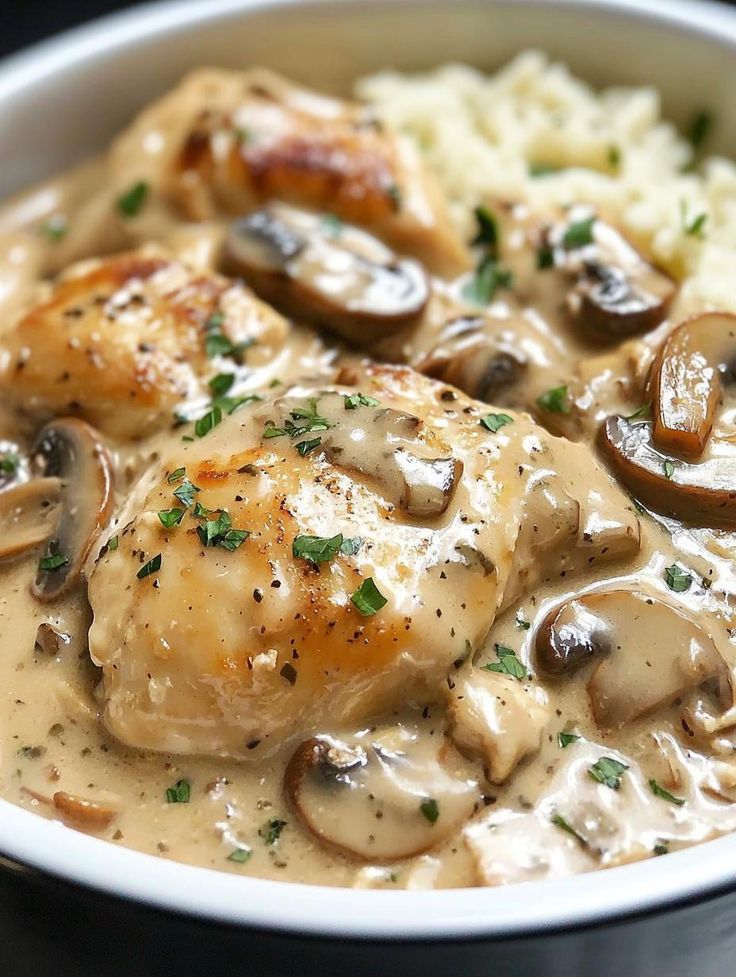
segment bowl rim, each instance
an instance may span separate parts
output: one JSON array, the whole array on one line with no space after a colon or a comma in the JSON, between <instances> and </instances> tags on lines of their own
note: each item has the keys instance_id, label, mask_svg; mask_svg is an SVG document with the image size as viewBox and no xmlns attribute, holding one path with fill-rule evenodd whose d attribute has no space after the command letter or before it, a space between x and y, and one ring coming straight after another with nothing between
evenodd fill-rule
<instances>
[{"instance_id":1,"label":"bowl rim","mask_svg":"<svg viewBox=\"0 0 736 977\"><path fill-rule=\"evenodd\" d=\"M170 861L126 848L75 831L0 799L0 864L22 872L30 872L173 913L222 924L307 936L359 940L441 941L455 938L487 940L580 929L667 910L698 900L711 899L736 888L736 833L658 858L598 872L511 887L416 891L346 889L245 877ZM192 30L198 23L220 20L236 15L295 7L307 10L343 6L440 5L444 0L207 0L163 0L105 16L14 54L0 63L0 107L29 87L90 60L145 39L149 40ZM712 45L736 51L736 10L705 0L483 0L487 5L580 8L705 38Z\"/></svg>"}]
</instances>

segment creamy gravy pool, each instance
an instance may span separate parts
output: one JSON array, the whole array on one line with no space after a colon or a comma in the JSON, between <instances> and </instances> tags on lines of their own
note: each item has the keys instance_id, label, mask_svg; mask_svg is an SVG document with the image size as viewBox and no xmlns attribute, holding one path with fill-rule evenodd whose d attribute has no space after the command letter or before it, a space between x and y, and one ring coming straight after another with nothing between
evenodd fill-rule
<instances>
[{"instance_id":1,"label":"creamy gravy pool","mask_svg":"<svg viewBox=\"0 0 736 977\"><path fill-rule=\"evenodd\" d=\"M8 204L0 216L4 389L0 424L7 493L24 483L37 430L56 415L79 414L99 426L114 476L114 495L79 579L53 601L32 594L43 544L4 561L0 573L1 790L5 799L133 849L224 871L320 884L407 888L499 884L593 869L660 854L734 828L732 723L733 536L708 483L683 502L676 486L704 462L732 471L733 408L727 386L711 395L712 431L699 459L666 453L664 474L644 469L645 506L634 502L594 462L601 423L618 414L646 423L650 372L666 337L681 320L676 287L591 210L535 216L521 202L479 201L479 233L473 249L445 229L415 161L389 155L393 211L343 188L374 186L365 148L349 141L369 124L341 104L270 82L268 95L213 72L143 115L111 156L56 179ZM152 244L203 276L218 268L244 278L299 326L256 308L260 340L240 357L225 345L181 388L175 405L131 415L127 389L104 417L92 379L88 405L46 396L66 364L42 331L62 328L44 319L18 339L18 321L54 293L48 281L73 262ZM379 674L340 691L346 660L325 680L269 662L267 645L239 658L235 600L254 618L269 607L249 545L270 563L274 587L323 587L326 572L338 577L328 599L362 636L367 673L380 658ZM230 642L233 668L268 672L260 697L206 702L218 679L177 679L177 667L140 679L113 675L142 652L149 623L163 642L205 584L173 584L166 574L173 562L211 561L218 584L199 607L212 641ZM317 148L303 189L292 152L258 160L266 184L253 184L256 162L230 138L233 127L266 142L275 113L279 140L297 126L302 148L311 135L301 111L331 122L349 114L344 171L314 190L330 161ZM359 522L361 553L312 563L290 551L293 541L269 507L283 489L304 537L333 538L329 497L318 494L325 477ZM174 491L194 470L202 504L253 535L210 550L154 517L178 505ZM307 209L302 216L271 208L268 227L310 240L297 263L252 225L234 235L232 220L282 197ZM259 445L240 467L235 497L202 486L206 465L237 446ZM356 611L356 582L333 561L367 558L387 605ZM435 277L411 279L410 295L381 292L381 274L396 261L389 248L420 260ZM247 402L204 435L192 426L211 409L212 378L221 376ZM262 437L302 411L317 415L318 448L294 452L288 434ZM429 482L404 480L393 497L387 447L432 465ZM407 636L395 677L382 625L394 610ZM218 106L196 122L174 190L170 166L202 97ZM426 433L375 427L378 407L426 421ZM427 553L433 543L466 554L440 575ZM414 367L436 381L365 366L363 355ZM135 571L160 549L162 606L153 602L158 570L139 578ZM605 278L606 268L626 293L620 302L593 293ZM469 521L494 554L485 566L465 536ZM150 717L181 680L179 714ZM106 303L139 286L135 275L104 293ZM272 480L260 496L240 484L254 473ZM612 446L612 468L626 480L628 456ZM207 673L207 632L191 652ZM584 604L588 592L619 594L607 605ZM377 318L355 308L368 294L380 309ZM583 599L560 624L554 615L574 598ZM698 369L713 373L710 344ZM594 332L570 326L587 313ZM259 532L259 505L274 536ZM242 735L252 720L270 733ZM214 330L196 319L202 344ZM18 514L5 506L6 530Z\"/></svg>"}]
</instances>

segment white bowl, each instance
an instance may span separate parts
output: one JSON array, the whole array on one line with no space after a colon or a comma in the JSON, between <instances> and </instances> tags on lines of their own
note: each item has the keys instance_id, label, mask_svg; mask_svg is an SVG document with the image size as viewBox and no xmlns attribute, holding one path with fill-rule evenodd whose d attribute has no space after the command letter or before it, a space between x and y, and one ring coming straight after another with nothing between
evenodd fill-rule
<instances>
[{"instance_id":1,"label":"white bowl","mask_svg":"<svg viewBox=\"0 0 736 977\"><path fill-rule=\"evenodd\" d=\"M386 65L411 70L459 59L491 70L530 45L542 48L594 83L652 83L661 90L667 112L677 121L705 106L718 113L720 147L736 153L736 114L730 111L736 80L736 11L699 0L405 0L205 0L136 8L54 39L6 61L0 69L0 197L100 149L139 107L166 89L191 67L207 63L237 68L252 62L265 63L321 87L346 88L352 76ZM258 973L266 958L253 960L253 947L265 952L266 931L315 937L321 941L279 942L282 963L298 948L300 968L309 974L319 958L319 972L387 973L442 972L443 961L462 977L474 973L557 975L668 975L720 977L732 972L736 877L736 835L638 864L574 878L508 888L418 892L341 890L244 878L153 858L88 837L0 801L0 851L17 879L42 875L76 883L99 894L93 900L103 931L123 909L101 897L117 897L200 920L236 925L250 958L228 957L219 964ZM223 930L198 928L198 945L223 946ZM375 941L368 954L352 953L357 944L333 941ZM176 974L196 972L185 959L177 959ZM127 973L119 959L101 973ZM122 956L134 970L134 954L133 940ZM0 965L7 946L0 920ZM20 926L9 932L20 947L24 937ZM389 940L404 940L404 945L386 949ZM90 899L76 888L74 899ZM425 941L441 941L429 951Z\"/></svg>"}]
</instances>

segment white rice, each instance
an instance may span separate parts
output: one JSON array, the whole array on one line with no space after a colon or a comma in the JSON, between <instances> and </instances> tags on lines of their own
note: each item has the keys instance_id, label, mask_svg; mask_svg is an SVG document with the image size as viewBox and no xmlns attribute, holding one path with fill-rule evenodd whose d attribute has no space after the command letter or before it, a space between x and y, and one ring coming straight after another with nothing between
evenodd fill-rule
<instances>
[{"instance_id":1,"label":"white rice","mask_svg":"<svg viewBox=\"0 0 736 977\"><path fill-rule=\"evenodd\" d=\"M736 164L724 158L711 158L684 172L693 161L692 147L671 124L662 119L659 95L654 88L610 88L599 93L539 52L520 53L509 65L490 77L464 66L449 65L425 75L411 76L385 72L358 81L357 95L374 103L380 115L413 138L440 180L451 201L453 213L464 233L471 233L472 209L481 201L496 198L526 200L535 210L582 201L596 206L658 263L683 279L679 309L681 313L710 308L736 310ZM550 175L531 177L529 164L546 164L563 169ZM702 237L684 232L703 213Z\"/></svg>"}]
</instances>

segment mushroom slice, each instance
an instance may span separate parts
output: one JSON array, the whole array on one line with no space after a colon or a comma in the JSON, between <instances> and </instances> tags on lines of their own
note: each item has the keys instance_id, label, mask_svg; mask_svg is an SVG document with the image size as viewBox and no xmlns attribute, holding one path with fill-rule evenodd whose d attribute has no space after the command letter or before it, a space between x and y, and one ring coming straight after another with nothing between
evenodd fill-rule
<instances>
[{"instance_id":1,"label":"mushroom slice","mask_svg":"<svg viewBox=\"0 0 736 977\"><path fill-rule=\"evenodd\" d=\"M53 796L53 806L61 814L62 818L72 826L80 829L94 832L104 830L115 819L116 811L106 806L63 791L56 791Z\"/></svg>"},{"instance_id":2,"label":"mushroom slice","mask_svg":"<svg viewBox=\"0 0 736 977\"><path fill-rule=\"evenodd\" d=\"M627 590L593 592L570 600L549 615L536 635L536 651L539 667L552 674L558 675L569 672L590 661L600 660L588 683L588 692L595 721L603 728L617 728L711 681L716 680L718 695L722 696L727 685L728 669L713 640L698 624L672 605L642 592Z\"/></svg>"},{"instance_id":3,"label":"mushroom slice","mask_svg":"<svg viewBox=\"0 0 736 977\"><path fill-rule=\"evenodd\" d=\"M287 765L284 784L287 799L306 828L322 842L348 855L365 860L391 861L410 857L436 846L472 814L478 794L477 783L450 771L449 758L451 752L443 742L412 742L407 749L390 749L377 742L364 745L352 745L327 737L318 737L302 742Z\"/></svg>"},{"instance_id":4,"label":"mushroom slice","mask_svg":"<svg viewBox=\"0 0 736 977\"><path fill-rule=\"evenodd\" d=\"M61 481L55 477L33 479L0 493L0 524L2 531L0 538L0 559L8 559L17 556L43 544L54 533L59 517L59 506L62 490Z\"/></svg>"},{"instance_id":5,"label":"mushroom slice","mask_svg":"<svg viewBox=\"0 0 736 977\"><path fill-rule=\"evenodd\" d=\"M555 226L549 234L555 263L576 275L576 281L567 298L567 309L583 330L598 341L611 343L652 330L665 319L676 290L676 284L670 277L647 261L616 228L591 214L587 208L575 208L569 213L569 223ZM575 241L575 230L584 227L592 220L589 233L583 236L580 245Z\"/></svg>"},{"instance_id":6,"label":"mushroom slice","mask_svg":"<svg viewBox=\"0 0 736 977\"><path fill-rule=\"evenodd\" d=\"M647 423L635 423L619 416L608 417L599 431L598 444L617 476L635 497L655 511L681 520L711 527L732 528L736 526L736 456L732 445L722 444L723 451L702 462L695 464L679 460L675 462L657 450L653 443L652 427Z\"/></svg>"},{"instance_id":7,"label":"mushroom slice","mask_svg":"<svg viewBox=\"0 0 736 977\"><path fill-rule=\"evenodd\" d=\"M716 409L721 397L721 377L723 372L732 368L736 359L736 315L714 312L696 316L682 323L669 334L653 364L650 376L650 388L653 404L653 441L660 449L690 457L702 455L713 426Z\"/></svg>"},{"instance_id":8,"label":"mushroom slice","mask_svg":"<svg viewBox=\"0 0 736 977\"><path fill-rule=\"evenodd\" d=\"M549 710L538 698L515 678L477 668L472 670L462 679L456 679L449 696L448 711L451 737L461 752L470 756L479 756L484 762L489 780L495 783L503 783L524 758L537 752L540 746L542 734L549 718Z\"/></svg>"},{"instance_id":9,"label":"mushroom slice","mask_svg":"<svg viewBox=\"0 0 736 977\"><path fill-rule=\"evenodd\" d=\"M54 600L74 584L79 577L84 562L99 531L109 516L112 504L112 470L109 455L93 428L77 418L61 418L46 425L41 431L32 450L33 463L43 475L61 481L61 509L57 528L48 545L48 556L60 556L65 562L53 568L39 570L32 589L35 596L44 601Z\"/></svg>"},{"instance_id":10,"label":"mushroom slice","mask_svg":"<svg viewBox=\"0 0 736 977\"><path fill-rule=\"evenodd\" d=\"M49 622L42 622L38 627L34 644L34 650L38 649L43 653L51 657L57 656L63 651L68 648L71 642L71 635L61 630Z\"/></svg>"},{"instance_id":11,"label":"mushroom slice","mask_svg":"<svg viewBox=\"0 0 736 977\"><path fill-rule=\"evenodd\" d=\"M233 223L226 239L224 260L228 272L241 275L260 296L288 315L326 327L354 343L367 345L418 319L430 297L427 277L418 261L399 258L371 235L332 217L303 212L282 205L274 204Z\"/></svg>"}]
</instances>

